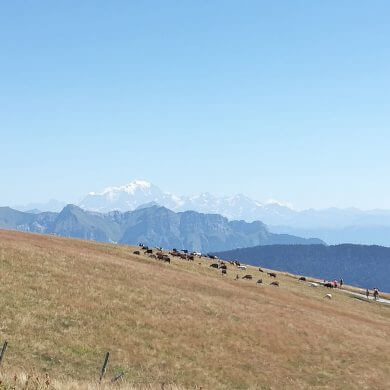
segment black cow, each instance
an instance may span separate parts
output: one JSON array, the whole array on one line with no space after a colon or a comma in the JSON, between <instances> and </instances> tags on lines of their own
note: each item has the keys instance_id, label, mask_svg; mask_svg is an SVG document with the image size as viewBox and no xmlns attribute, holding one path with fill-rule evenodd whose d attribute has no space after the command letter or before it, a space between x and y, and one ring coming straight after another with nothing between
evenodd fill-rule
<instances>
[{"instance_id":1,"label":"black cow","mask_svg":"<svg viewBox=\"0 0 390 390\"><path fill-rule=\"evenodd\" d=\"M243 279L252 280L252 275L246 275L241 278Z\"/></svg>"},{"instance_id":2,"label":"black cow","mask_svg":"<svg viewBox=\"0 0 390 390\"><path fill-rule=\"evenodd\" d=\"M217 268L218 270L219 266L217 263L214 263L210 265L210 267L215 268Z\"/></svg>"}]
</instances>

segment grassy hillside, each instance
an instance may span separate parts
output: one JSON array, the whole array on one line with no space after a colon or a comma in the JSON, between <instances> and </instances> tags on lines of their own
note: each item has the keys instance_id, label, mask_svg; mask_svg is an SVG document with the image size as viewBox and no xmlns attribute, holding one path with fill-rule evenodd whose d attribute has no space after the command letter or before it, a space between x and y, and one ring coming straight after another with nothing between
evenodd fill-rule
<instances>
[{"instance_id":1,"label":"grassy hillside","mask_svg":"<svg viewBox=\"0 0 390 390\"><path fill-rule=\"evenodd\" d=\"M176 385L181 388L226 389L366 389L387 389L390 382L390 307L354 299L339 291L332 291L333 300L324 300L325 289L308 287L289 275L278 274L279 288L270 286L270 277L254 268L245 273L229 265L227 278L218 271L209 267L210 261L204 259L193 262L174 260L169 264L131 253L135 248L0 230L0 343L8 339L9 346L0 372L7 376L46 372L63 383L87 383L96 381L106 350L111 353L107 374L108 380L121 370L125 372L125 382L138 388L151 385L161 388L161 383ZM233 280L237 273L254 275L253 281ZM263 278L264 284L256 287L255 280Z\"/></svg>"}]
</instances>

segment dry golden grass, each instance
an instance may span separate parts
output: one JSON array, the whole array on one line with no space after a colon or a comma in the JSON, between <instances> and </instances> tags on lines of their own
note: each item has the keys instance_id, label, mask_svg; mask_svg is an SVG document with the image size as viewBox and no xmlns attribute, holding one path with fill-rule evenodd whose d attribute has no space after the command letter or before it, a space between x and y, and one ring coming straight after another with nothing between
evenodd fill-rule
<instances>
[{"instance_id":1,"label":"dry golden grass","mask_svg":"<svg viewBox=\"0 0 390 390\"><path fill-rule=\"evenodd\" d=\"M125 372L124 381L119 387L160 389L163 382L167 388L241 389L388 389L390 381L390 308L384 305L360 301L336 290L332 291L333 300L324 300L325 288L312 288L288 275L278 274L280 288L269 286L271 279L254 268L244 272L229 266L228 277L222 277L220 271L211 269L207 260L189 262L174 259L170 264L131 254L135 248L0 230L0 342L8 340L9 346L0 372L4 373L3 386L11 389L14 372L18 377L24 373L49 373L54 388L95 388L105 352L110 351L111 355L106 376L107 381L121 371ZM233 280L237 273L254 275L253 281ZM255 282L261 276L265 285L256 286Z\"/></svg>"}]
</instances>

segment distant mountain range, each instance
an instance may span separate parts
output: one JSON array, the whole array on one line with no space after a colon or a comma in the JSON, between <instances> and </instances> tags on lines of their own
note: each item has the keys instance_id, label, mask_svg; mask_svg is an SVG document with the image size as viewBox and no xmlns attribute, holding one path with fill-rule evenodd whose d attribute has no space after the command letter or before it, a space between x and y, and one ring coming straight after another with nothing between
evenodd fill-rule
<instances>
[{"instance_id":1,"label":"distant mountain range","mask_svg":"<svg viewBox=\"0 0 390 390\"><path fill-rule=\"evenodd\" d=\"M141 180L135 180L126 185L109 187L100 192L89 192L77 205L84 209L104 213L116 210L123 212L132 211L145 204L149 205L159 205L176 212L187 211L191 210L203 213L216 213L224 216L232 220L244 220L249 222L259 220L265 223L272 232L296 235L307 238L314 237L320 237L331 245L345 242L367 244L376 244L390 246L390 210L373 210L365 211L354 208L341 209L337 208L331 208L320 210L310 209L299 211L278 202L262 203L241 194L229 197L217 197L207 193L190 196L175 195L164 191L149 182ZM59 211L65 206L64 202L52 200L45 204L38 203L14 207L22 211Z\"/></svg>"},{"instance_id":2,"label":"distant mountain range","mask_svg":"<svg viewBox=\"0 0 390 390\"><path fill-rule=\"evenodd\" d=\"M141 242L153 246L161 246L165 248L185 248L189 250L205 252L226 250L241 247L260 245L285 244L325 244L320 239L305 239L291 235L270 233L262 222L229 221L226 217L216 214L206 214L190 211L176 213L164 207L159 206L141 207L133 211L123 213L119 211L114 211L107 213L99 213L84 210L74 205L68 205L59 213L52 212L34 213L21 212L7 207L0 208L0 228L21 230L31 232L55 234L66 237L70 237L107 242L116 242L126 244L137 244Z\"/></svg>"},{"instance_id":3,"label":"distant mountain range","mask_svg":"<svg viewBox=\"0 0 390 390\"><path fill-rule=\"evenodd\" d=\"M335 246L313 245L290 245L256 246L217 253L218 256L224 259L235 259L247 264L303 275L330 280L343 278L345 283L371 289L378 288L382 291L390 292L390 248L375 246L344 244Z\"/></svg>"}]
</instances>

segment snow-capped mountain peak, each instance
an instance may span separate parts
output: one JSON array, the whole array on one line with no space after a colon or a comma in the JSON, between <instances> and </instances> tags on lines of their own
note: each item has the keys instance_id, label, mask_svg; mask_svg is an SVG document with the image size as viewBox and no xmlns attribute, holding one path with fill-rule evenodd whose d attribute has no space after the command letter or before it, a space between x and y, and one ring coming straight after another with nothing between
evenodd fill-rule
<instances>
[{"instance_id":1,"label":"snow-capped mountain peak","mask_svg":"<svg viewBox=\"0 0 390 390\"><path fill-rule=\"evenodd\" d=\"M148 203L159 204L168 208L174 211L183 211L192 210L205 213L217 213L225 216L231 219L242 219L252 221L256 219L262 219L265 213L271 215L275 215L275 210L271 210L277 207L277 214L283 213L285 208L288 215L292 210L285 206L274 201L270 203L263 204L250 198L243 194L239 194L231 196L219 197L207 192L189 196L176 195L163 191L158 187L151 183L145 180L134 180L127 184L122 186L108 187L101 192L91 192L80 202L79 206L86 209L94 211L105 212L113 210L128 211L133 210L142 205Z\"/></svg>"},{"instance_id":2,"label":"snow-capped mountain peak","mask_svg":"<svg viewBox=\"0 0 390 390\"><path fill-rule=\"evenodd\" d=\"M103 195L116 193L121 192L125 192L129 194L133 194L137 191L139 190L143 191L148 190L152 187L152 183L142 180L134 180L129 183L125 185L121 186L113 186L105 188L102 192L89 192L88 195L93 195L91 196L99 195Z\"/></svg>"}]
</instances>

